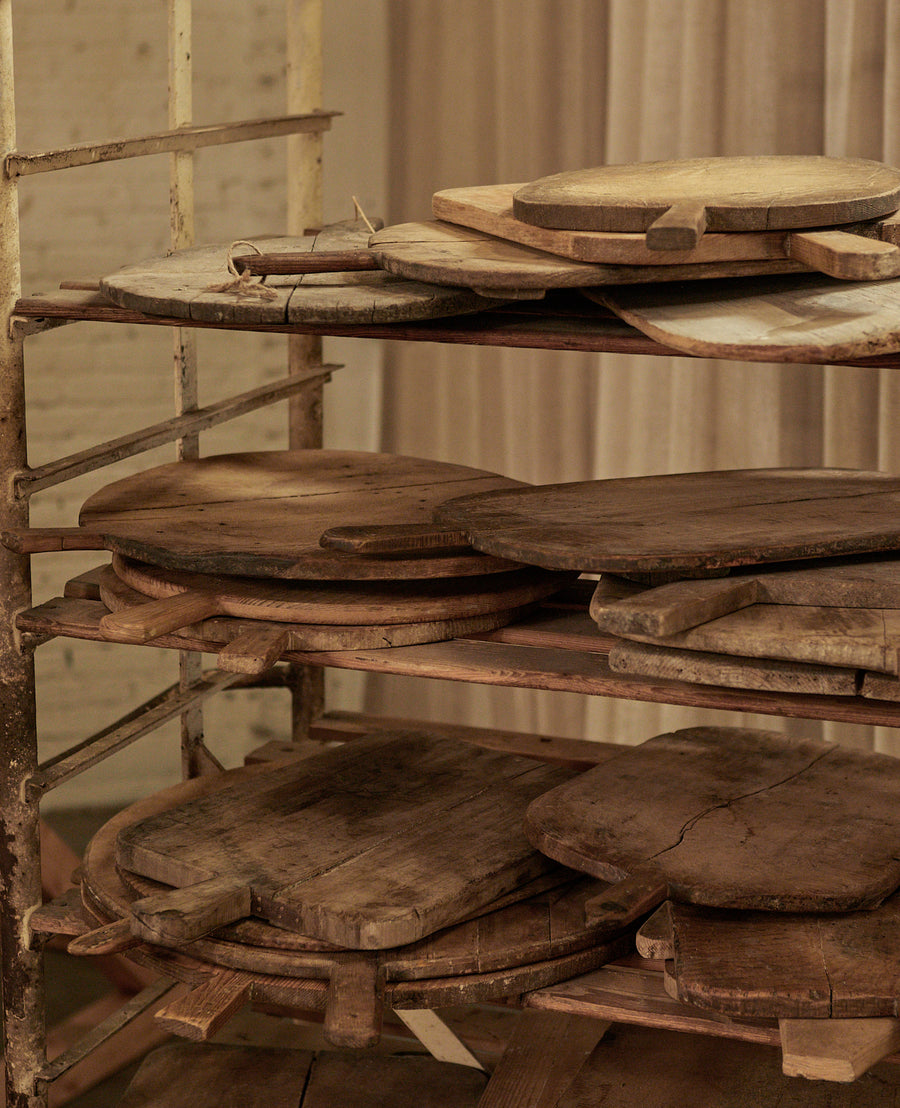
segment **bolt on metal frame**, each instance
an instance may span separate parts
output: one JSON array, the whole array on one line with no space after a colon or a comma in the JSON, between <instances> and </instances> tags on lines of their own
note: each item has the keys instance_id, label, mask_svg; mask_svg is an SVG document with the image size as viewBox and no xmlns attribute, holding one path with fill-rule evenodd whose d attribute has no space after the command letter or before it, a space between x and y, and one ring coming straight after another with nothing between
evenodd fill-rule
<instances>
[{"instance_id":1,"label":"bolt on metal frame","mask_svg":"<svg viewBox=\"0 0 900 1108\"><path fill-rule=\"evenodd\" d=\"M322 0L286 0L287 64L287 116L196 127L191 120L191 0L169 0L169 131L115 142L86 143L30 155L17 149L13 59L13 0L0 0L0 331L0 530L27 528L31 493L167 442L175 442L178 458L197 457L199 431L262 405L288 399L289 444L294 448L320 446L322 390L330 367L323 367L320 339L300 336L288 339L288 378L204 409L198 407L196 350L191 332L174 327L175 414L172 419L31 470L27 461L23 342L26 335L50 328L15 320L15 305L21 294L17 185L20 176L167 152L171 159L171 245L174 250L193 243L193 149L284 134L288 137L288 234L322 224L321 138L334 113L322 112ZM197 655L182 652L179 684L43 766L38 765L33 650L38 640L19 635L15 617L32 604L29 557L0 547L0 819L0 967L3 989L7 1108L46 1108L49 1085L106 1037L159 999L159 988L151 987L51 1065L47 1063L41 940L30 932L29 917L42 904L39 805L42 794L179 713L182 720L182 762L186 775L207 771L218 765L203 743L201 700L234 681L204 679ZM301 667L287 679L293 693L295 738L321 710L321 674Z\"/></svg>"}]
</instances>

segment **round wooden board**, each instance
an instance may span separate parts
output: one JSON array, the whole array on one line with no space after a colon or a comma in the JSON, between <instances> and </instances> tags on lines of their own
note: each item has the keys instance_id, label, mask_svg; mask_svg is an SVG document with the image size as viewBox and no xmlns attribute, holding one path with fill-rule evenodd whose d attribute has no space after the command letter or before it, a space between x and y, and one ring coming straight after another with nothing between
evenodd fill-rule
<instances>
[{"instance_id":1,"label":"round wooden board","mask_svg":"<svg viewBox=\"0 0 900 1108\"><path fill-rule=\"evenodd\" d=\"M527 184L514 193L513 211L516 218L542 227L581 230L642 232L676 203L698 201L706 205L708 230L737 232L820 226L878 217L900 208L900 170L871 160L805 155L755 155L749 156L701 158L601 166L552 175Z\"/></svg>"},{"instance_id":2,"label":"round wooden board","mask_svg":"<svg viewBox=\"0 0 900 1108\"><path fill-rule=\"evenodd\" d=\"M163 965L175 976L190 981L228 967L247 973L254 986L254 999L282 1002L294 992L323 986L336 967L361 958L377 961L386 973L385 999L394 1007L431 1007L514 994L564 979L626 954L634 942L630 932L614 938L584 927L583 901L598 890L598 883L575 878L552 890L444 930L417 943L382 951L343 951L313 939L288 933L257 920L245 920L173 951L143 946L132 952L141 960ZM128 886L136 877L119 873L114 860L118 833L142 820L199 797L209 796L271 766L265 764L230 770L218 776L193 779L165 789L126 808L101 828L88 845L83 864L82 899L89 916L100 922L129 916L131 903L142 896L146 879L140 879L138 892ZM313 994L322 1008L325 990Z\"/></svg>"},{"instance_id":3,"label":"round wooden board","mask_svg":"<svg viewBox=\"0 0 900 1108\"><path fill-rule=\"evenodd\" d=\"M535 486L468 496L440 505L434 515L441 525L464 530L477 550L550 568L619 573L705 569L900 548L900 479L889 474L850 470L761 469L661 475Z\"/></svg>"},{"instance_id":4,"label":"round wooden board","mask_svg":"<svg viewBox=\"0 0 900 1108\"><path fill-rule=\"evenodd\" d=\"M475 312L494 306L496 302L446 281L438 285L403 279L384 271L268 276L263 287L274 292L272 299L260 294L256 279L243 289L227 288L235 282L227 267L230 243L198 246L128 266L100 280L101 291L118 306L148 314L209 323L257 324L309 323L314 324L370 324L421 320ZM303 237L258 237L249 241L262 253L324 252L365 249L371 232L362 222L350 222L326 227L317 234ZM235 252L246 255L253 252L241 245Z\"/></svg>"},{"instance_id":5,"label":"round wooden board","mask_svg":"<svg viewBox=\"0 0 900 1108\"><path fill-rule=\"evenodd\" d=\"M171 633L204 640L209 650L226 646L251 630L286 631L288 636L284 651L334 651L387 648L442 641L495 630L523 617L532 609L528 606L474 616L403 624L342 625L336 624L299 624L226 617L211 617ZM124 583L109 567L100 582L101 599L111 612L130 611L143 607L148 599Z\"/></svg>"},{"instance_id":6,"label":"round wooden board","mask_svg":"<svg viewBox=\"0 0 900 1108\"><path fill-rule=\"evenodd\" d=\"M164 568L240 576L329 580L413 579L477 575L519 568L517 563L478 554L467 548L446 554L425 552L407 557L359 556L322 548L318 539L327 527L352 524L430 522L434 508L444 500L471 491L520 487L520 482L465 466L395 455L346 451L308 450L229 454L167 464L116 481L88 497L80 513L82 527L102 533L107 548Z\"/></svg>"},{"instance_id":7,"label":"round wooden board","mask_svg":"<svg viewBox=\"0 0 900 1108\"><path fill-rule=\"evenodd\" d=\"M500 184L442 190L433 195L432 206L434 218L575 261L601 265L603 272L598 275L597 284L621 284L750 275L761 273L806 271L807 267L786 257L784 230L742 234L705 234L693 250L677 252L648 249L644 234L623 232L570 231L539 227L516 218L513 214L513 195L523 184Z\"/></svg>"},{"instance_id":8,"label":"round wooden board","mask_svg":"<svg viewBox=\"0 0 900 1108\"><path fill-rule=\"evenodd\" d=\"M113 569L124 583L147 599L171 598L188 592L204 594L218 610L215 614L245 619L304 624L369 625L423 623L467 618L523 606L550 595L569 581L568 577L529 567L481 577L445 578L408 581L343 582L273 581L257 578L233 578L159 568L114 554Z\"/></svg>"},{"instance_id":9,"label":"round wooden board","mask_svg":"<svg viewBox=\"0 0 900 1108\"><path fill-rule=\"evenodd\" d=\"M589 298L613 311L625 321L660 343L695 356L752 361L822 363L900 351L900 278L869 282L842 281L819 274L800 274L717 281L711 284L606 288L588 293Z\"/></svg>"}]
</instances>

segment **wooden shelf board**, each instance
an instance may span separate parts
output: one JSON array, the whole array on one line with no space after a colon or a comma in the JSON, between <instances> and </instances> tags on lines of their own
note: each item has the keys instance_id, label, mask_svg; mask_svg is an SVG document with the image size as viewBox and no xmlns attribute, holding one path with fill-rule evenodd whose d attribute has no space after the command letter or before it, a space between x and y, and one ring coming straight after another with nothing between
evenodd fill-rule
<instances>
[{"instance_id":1,"label":"wooden shelf board","mask_svg":"<svg viewBox=\"0 0 900 1108\"><path fill-rule=\"evenodd\" d=\"M772 715L894 727L900 725L900 704L854 697L780 693L719 688L667 680L630 678L610 671L606 656L611 640L591 631L593 624L584 610L544 608L531 618L516 625L472 639L378 650L291 652L284 659L310 665L494 685L574 692L622 699ZM27 633L103 641L98 622L107 609L99 602L75 598L55 598L18 616L17 627ZM217 648L208 642L184 636L164 636L146 645L164 648L215 652Z\"/></svg>"}]
</instances>

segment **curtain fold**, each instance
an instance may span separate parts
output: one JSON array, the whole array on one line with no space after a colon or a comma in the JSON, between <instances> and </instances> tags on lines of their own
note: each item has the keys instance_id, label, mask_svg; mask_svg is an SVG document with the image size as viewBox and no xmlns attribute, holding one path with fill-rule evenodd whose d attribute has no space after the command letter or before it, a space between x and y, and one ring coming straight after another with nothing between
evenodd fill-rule
<instances>
[{"instance_id":1,"label":"curtain fold","mask_svg":"<svg viewBox=\"0 0 900 1108\"><path fill-rule=\"evenodd\" d=\"M829 153L897 161L900 8L896 0L491 0L423 0L391 6L391 220L428 219L433 191L463 184L526 181L553 172L595 164L736 153ZM394 344L388 351L385 387L384 448L465 462L536 482L754 466L839 465L900 470L898 385L889 371L664 358ZM383 711L636 743L667 727L717 721L741 724L749 717L565 695L379 679L370 681L369 702ZM753 716L752 724L806 734L842 734L852 744L900 751L892 732Z\"/></svg>"}]
</instances>

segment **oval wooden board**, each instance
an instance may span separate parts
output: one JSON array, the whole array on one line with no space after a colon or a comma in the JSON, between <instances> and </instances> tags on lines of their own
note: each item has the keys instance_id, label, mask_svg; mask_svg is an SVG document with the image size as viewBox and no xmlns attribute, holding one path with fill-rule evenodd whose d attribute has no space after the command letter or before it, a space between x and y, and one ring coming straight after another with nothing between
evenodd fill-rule
<instances>
[{"instance_id":1,"label":"oval wooden board","mask_svg":"<svg viewBox=\"0 0 900 1108\"><path fill-rule=\"evenodd\" d=\"M187 592L203 594L217 610L209 614L289 623L352 625L422 623L471 617L522 606L547 597L570 579L530 567L480 577L446 578L411 581L344 582L272 581L256 578L235 578L163 569L114 554L113 569L123 582L147 598L160 599L178 596Z\"/></svg>"},{"instance_id":2,"label":"oval wooden board","mask_svg":"<svg viewBox=\"0 0 900 1108\"><path fill-rule=\"evenodd\" d=\"M273 298L263 298L256 283L232 289L234 281L227 268L230 243L198 246L128 266L100 280L101 292L119 306L145 313L209 323L324 323L367 324L421 320L481 311L497 303L446 281L436 285L403 279L385 271L312 274L268 277L263 287L276 293ZM250 241L260 252L270 254L365 249L371 231L361 221L328 226L316 234L303 237L257 237ZM251 253L246 247L238 247L236 253Z\"/></svg>"},{"instance_id":3,"label":"oval wooden board","mask_svg":"<svg viewBox=\"0 0 900 1108\"><path fill-rule=\"evenodd\" d=\"M584 887L579 881L572 889L573 902L563 886L557 896L549 895L549 918L560 930L539 937L537 928L514 934L503 925L495 931L493 914L477 918L438 933L420 944L362 955L373 960L383 959L397 977L386 984L386 998L393 1007L430 1007L510 995L560 981L624 955L633 945L632 934L600 942L596 931L585 947L563 955L490 970L527 949L560 950L583 928L583 918L571 911ZM248 951L236 951L244 936L227 927L223 933L233 939L208 938L172 951L142 947L133 952L141 961L159 965L178 979L196 981L216 972L219 954L264 964L269 952L273 956L270 969L246 970L256 999L286 1002L293 991L302 994L297 1003L319 1009L325 1005L326 988L316 953L324 950L321 942L300 936L290 936L298 946L295 968L281 958L287 951L284 940L289 935L257 920L244 921L252 927ZM184 782L145 798L117 814L91 840L84 856L82 894L86 912L100 924L112 918L127 918L137 894L127 886L115 862L115 841L120 830L186 802L209 796L267 768L263 765L230 770L221 775ZM433 957L436 972L428 972ZM260 938L272 944L262 948ZM308 974L306 962L316 968ZM532 923L542 914L537 908Z\"/></svg>"},{"instance_id":4,"label":"oval wooden board","mask_svg":"<svg viewBox=\"0 0 900 1108\"><path fill-rule=\"evenodd\" d=\"M299 624L219 617L208 618L172 633L203 639L211 649L215 645L226 646L251 630L287 632L285 651L333 651L388 648L440 641L482 633L500 628L523 617L531 608L524 607L488 613L478 616L437 620L421 623L359 625ZM109 567L100 581L101 600L111 612L130 611L145 606L147 598L126 585Z\"/></svg>"},{"instance_id":5,"label":"oval wooden board","mask_svg":"<svg viewBox=\"0 0 900 1108\"><path fill-rule=\"evenodd\" d=\"M737 1017L782 1018L851 1018L896 1016L900 1005L900 894L895 894L876 909L832 915L810 914L787 915L757 912L730 912L674 903L670 905L675 954L672 973L680 1000Z\"/></svg>"},{"instance_id":6,"label":"oval wooden board","mask_svg":"<svg viewBox=\"0 0 900 1108\"><path fill-rule=\"evenodd\" d=\"M609 880L626 877L650 862L668 884L670 898L720 907L782 911L844 911L875 906L900 885L900 817L895 800L900 784L900 760L878 754L864 754L817 742L794 741L770 732L711 727L686 729L651 739L547 792L528 806L525 829L533 845L564 864Z\"/></svg>"},{"instance_id":7,"label":"oval wooden board","mask_svg":"<svg viewBox=\"0 0 900 1108\"><path fill-rule=\"evenodd\" d=\"M900 170L869 160L806 155L745 156L701 158L609 165L555 174L527 184L514 194L514 217L539 226L583 230L642 232L675 203L698 200L706 204L708 230L738 232L838 224L885 215L900 207Z\"/></svg>"},{"instance_id":8,"label":"oval wooden board","mask_svg":"<svg viewBox=\"0 0 900 1108\"><path fill-rule=\"evenodd\" d=\"M469 747L419 731L373 735L260 775L220 793L130 826L117 837L116 861L122 867L182 890L213 878L227 879L248 888L253 915L343 947L377 949L412 942L463 918L555 867L530 847L521 830L521 818L529 799L572 775L570 771ZM174 938L186 938L176 913L159 910L147 928Z\"/></svg>"},{"instance_id":9,"label":"oval wooden board","mask_svg":"<svg viewBox=\"0 0 900 1108\"><path fill-rule=\"evenodd\" d=\"M164 465L115 481L87 498L78 520L85 529L102 532L107 548L165 568L219 574L279 578L333 580L452 577L498 572L516 568L516 564L466 550L395 558L349 554L320 547L319 537L326 528L339 524L429 522L434 508L445 499L470 491L519 487L521 482L464 466L396 455L346 451L305 450L228 454Z\"/></svg>"},{"instance_id":10,"label":"oval wooden board","mask_svg":"<svg viewBox=\"0 0 900 1108\"><path fill-rule=\"evenodd\" d=\"M692 570L885 550L900 549L900 479L884 473L831 469L757 469L662 475L554 484L483 493L445 502L434 511L438 524L465 531L476 549L548 568L615 573Z\"/></svg>"},{"instance_id":11,"label":"oval wooden board","mask_svg":"<svg viewBox=\"0 0 900 1108\"><path fill-rule=\"evenodd\" d=\"M802 362L821 363L900 351L900 277L872 282L842 281L819 274L748 278L671 288L661 285L596 290L589 296L656 341L695 356L771 362Z\"/></svg>"},{"instance_id":12,"label":"oval wooden board","mask_svg":"<svg viewBox=\"0 0 900 1108\"><path fill-rule=\"evenodd\" d=\"M516 218L513 214L513 196L522 184L500 184L441 190L433 195L432 210L436 219L472 229L537 250L583 262L601 264L614 271L595 283L607 284L739 276L761 273L806 271L807 267L786 257L784 230L742 234L705 234L695 249L687 251L662 251L648 249L644 234L627 232L571 231L539 227Z\"/></svg>"}]
</instances>

